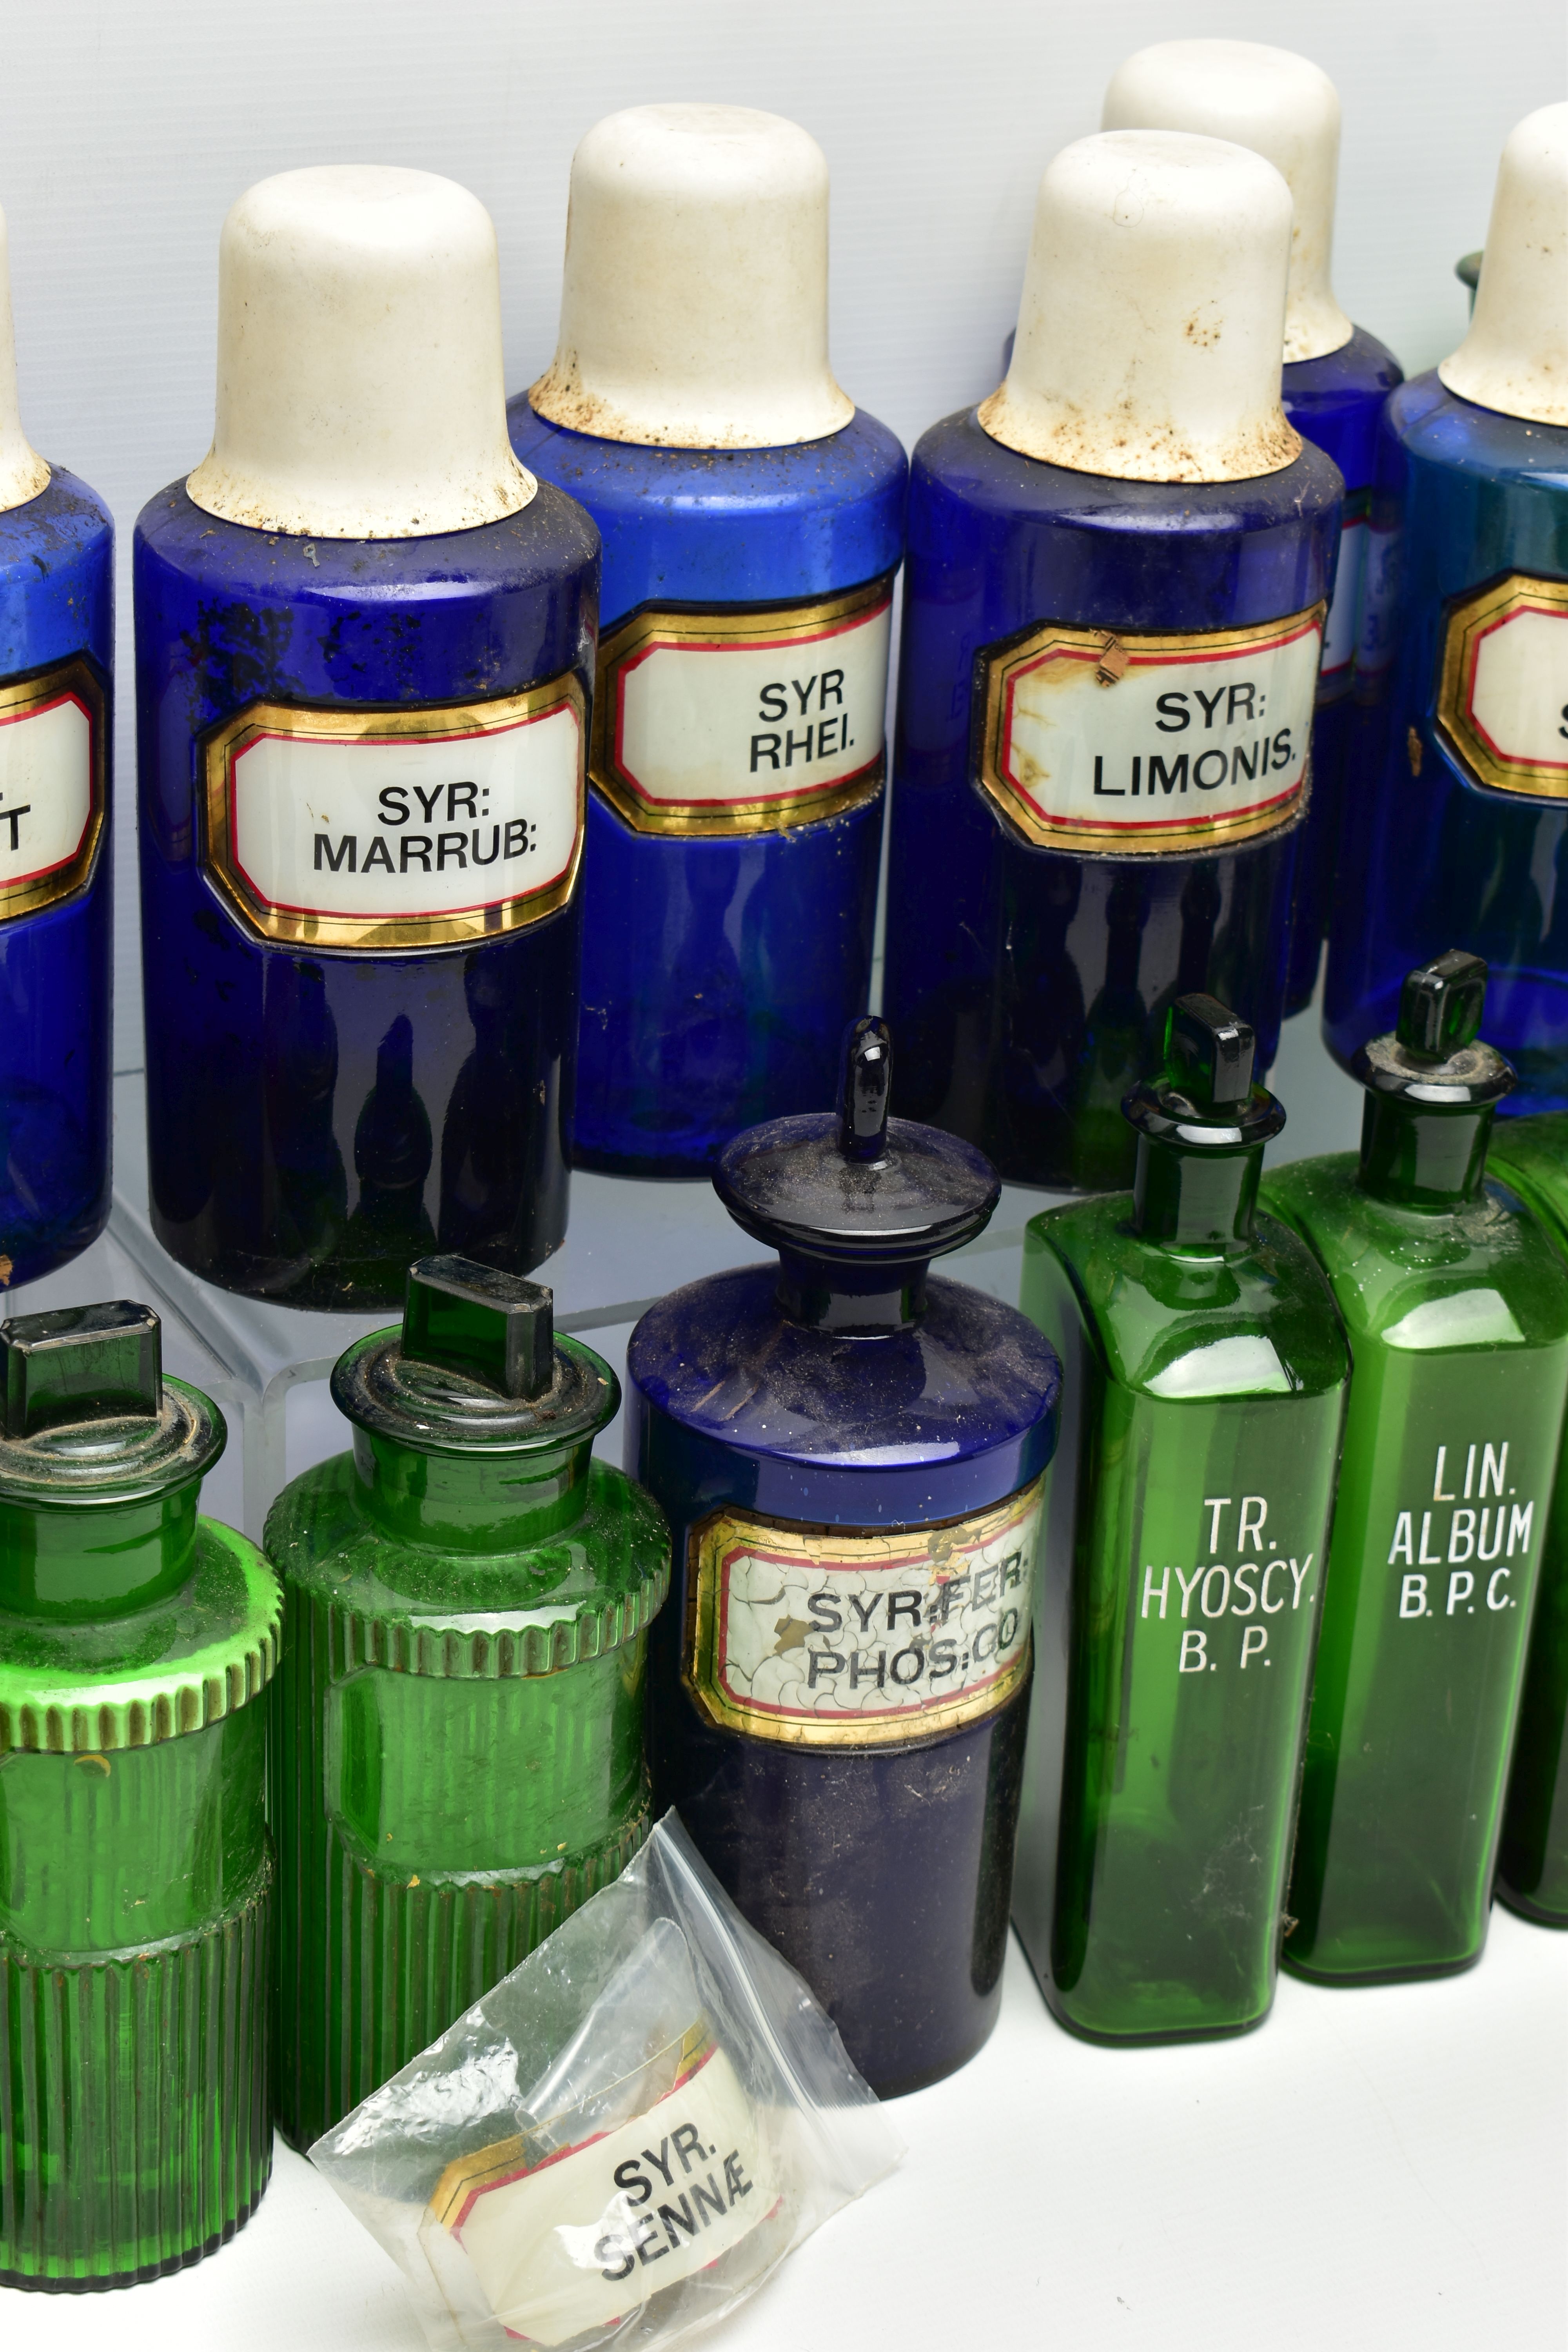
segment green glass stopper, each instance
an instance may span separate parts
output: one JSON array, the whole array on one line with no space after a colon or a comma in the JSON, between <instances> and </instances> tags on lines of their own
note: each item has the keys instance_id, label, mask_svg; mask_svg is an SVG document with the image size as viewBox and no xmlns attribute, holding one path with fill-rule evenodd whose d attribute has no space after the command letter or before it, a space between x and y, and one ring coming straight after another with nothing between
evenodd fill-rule
<instances>
[{"instance_id":1,"label":"green glass stopper","mask_svg":"<svg viewBox=\"0 0 1568 2352\"><path fill-rule=\"evenodd\" d=\"M1165 1063L1167 1079L1201 1112L1221 1112L1247 1104L1251 1096L1256 1044L1255 1031L1213 997L1196 992L1183 996L1171 1006L1166 1021Z\"/></svg>"},{"instance_id":2,"label":"green glass stopper","mask_svg":"<svg viewBox=\"0 0 1568 2352\"><path fill-rule=\"evenodd\" d=\"M1483 958L1455 949L1407 975L1403 984L1396 1032L1397 1043L1406 1053L1435 1063L1446 1061L1476 1040L1483 1016L1489 968Z\"/></svg>"},{"instance_id":3,"label":"green glass stopper","mask_svg":"<svg viewBox=\"0 0 1568 2352\"><path fill-rule=\"evenodd\" d=\"M551 1389L554 1377L552 1294L549 1288L456 1255L440 1255L418 1259L409 1270L402 1337L403 1357L460 1373L510 1399L535 1400Z\"/></svg>"},{"instance_id":4,"label":"green glass stopper","mask_svg":"<svg viewBox=\"0 0 1568 2352\"><path fill-rule=\"evenodd\" d=\"M0 1325L0 1377L3 1381L5 1436L19 1440L63 1423L134 1418L157 1420L162 1396L161 1336L158 1315L145 1306L121 1300L14 1318Z\"/></svg>"}]
</instances>

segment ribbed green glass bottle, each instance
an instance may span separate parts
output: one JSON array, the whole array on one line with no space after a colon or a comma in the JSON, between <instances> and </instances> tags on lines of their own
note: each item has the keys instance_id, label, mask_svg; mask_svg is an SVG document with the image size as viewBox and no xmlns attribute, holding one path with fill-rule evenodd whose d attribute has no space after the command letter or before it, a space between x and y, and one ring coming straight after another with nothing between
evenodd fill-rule
<instances>
[{"instance_id":1,"label":"ribbed green glass bottle","mask_svg":"<svg viewBox=\"0 0 1568 2352\"><path fill-rule=\"evenodd\" d=\"M616 1376L580 1342L553 1337L550 1290L458 1257L432 1256L411 1269L404 1324L353 1346L334 1368L332 1396L354 1426L353 1448L286 1486L267 1520L266 1549L285 1580L287 1633L273 1703L273 1817L280 1853L279 2123L303 2147L416 2054L632 1857L649 1825L642 1736L646 1630L668 1591L670 1553L663 1515L644 1490L591 1452L620 1402Z\"/></svg>"},{"instance_id":2,"label":"ribbed green glass bottle","mask_svg":"<svg viewBox=\"0 0 1568 2352\"><path fill-rule=\"evenodd\" d=\"M1047 1500L1047 1559L1070 1560L1070 1576L1047 1577L1036 1626L1036 1673L1015 1890L1014 1916L1049 2006L1072 2031L1102 2042L1152 2042L1237 2032L1261 2021L1273 2000L1307 1697L1349 1360L1342 1326L1320 1271L1298 1238L1255 1211L1263 1148L1285 1123L1279 1102L1253 1080L1254 1033L1208 997L1190 994L1171 1008L1163 1075L1131 1092L1122 1108L1138 1135L1134 1192L1091 1198L1037 1216L1027 1228L1022 1304L1062 1353L1068 1410Z\"/></svg>"},{"instance_id":3,"label":"ribbed green glass bottle","mask_svg":"<svg viewBox=\"0 0 1568 2352\"><path fill-rule=\"evenodd\" d=\"M1542 1227L1485 1171L1495 1105L1515 1082L1504 1057L1476 1040L1484 1007L1486 964L1456 950L1406 977L1396 1031L1363 1047L1352 1066L1367 1090L1361 1152L1299 1161L1270 1176L1265 1202L1300 1234L1324 1268L1350 1332L1354 1366L1310 1713L1285 1960L1295 1972L1329 1983L1447 1974L1472 1964L1484 1945L1503 1800L1568 1382L1568 1278Z\"/></svg>"},{"instance_id":4,"label":"ribbed green glass bottle","mask_svg":"<svg viewBox=\"0 0 1568 2352\"><path fill-rule=\"evenodd\" d=\"M197 1391L162 1377L158 1318L142 1306L118 1303L19 1318L0 1325L0 2278L6 2285L78 2292L148 2281L212 2252L247 2219L266 2187L271 2158L268 2028L272 1867L264 1819L266 1710L256 1704L276 1662L281 1596L262 1555L240 1536L197 1516L199 1484L226 1443L222 1417Z\"/></svg>"},{"instance_id":5,"label":"ribbed green glass bottle","mask_svg":"<svg viewBox=\"0 0 1568 2352\"><path fill-rule=\"evenodd\" d=\"M1498 1859L1495 1889L1510 1908L1542 1924L1568 1928L1568 1452L1562 1452L1540 1568L1539 1586ZM1568 1255L1568 1112L1507 1118L1497 1128L1489 1154L1489 1172L1517 1193L1541 1222L1562 1255Z\"/></svg>"}]
</instances>

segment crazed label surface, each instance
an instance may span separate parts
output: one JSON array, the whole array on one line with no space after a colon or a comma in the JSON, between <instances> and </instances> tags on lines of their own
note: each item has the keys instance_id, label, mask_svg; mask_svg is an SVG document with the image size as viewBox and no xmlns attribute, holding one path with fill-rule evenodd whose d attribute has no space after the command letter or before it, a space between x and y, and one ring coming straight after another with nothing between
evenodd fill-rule
<instances>
[{"instance_id":1,"label":"crazed label surface","mask_svg":"<svg viewBox=\"0 0 1568 2352\"><path fill-rule=\"evenodd\" d=\"M579 681L567 673L512 696L466 705L371 711L255 703L216 730L205 744L205 853L207 868L244 922L265 938L331 948L399 950L503 935L555 911L568 898L580 863L584 814L585 705Z\"/></svg>"},{"instance_id":2,"label":"crazed label surface","mask_svg":"<svg viewBox=\"0 0 1568 2352\"><path fill-rule=\"evenodd\" d=\"M761 1738L805 1745L889 1745L933 1734L993 1711L1012 1693L1027 1669L1034 1573L1040 1523L1040 1486L1037 1480L1000 1506L968 1519L907 1532L875 1534L792 1528L737 1512L721 1511L693 1532L685 1675L700 1706L718 1724Z\"/></svg>"},{"instance_id":3,"label":"crazed label surface","mask_svg":"<svg viewBox=\"0 0 1568 2352\"><path fill-rule=\"evenodd\" d=\"M67 897L81 886L90 871L104 822L104 709L101 687L86 661L75 658L37 677L0 686L0 920L37 911Z\"/></svg>"},{"instance_id":4,"label":"crazed label surface","mask_svg":"<svg viewBox=\"0 0 1568 2352\"><path fill-rule=\"evenodd\" d=\"M459 2159L447 2169L431 2204L434 2217L459 2241L500 2325L516 2338L552 2346L632 2312L657 2292L715 2261L768 2216L777 2200L750 2104L728 2056L700 2033L687 2036L689 2054L673 2088L638 2117L523 2170L517 2139Z\"/></svg>"},{"instance_id":5,"label":"crazed label surface","mask_svg":"<svg viewBox=\"0 0 1568 2352\"><path fill-rule=\"evenodd\" d=\"M1026 837L1037 845L1101 854L1156 854L1250 838L1288 823L1298 814L1305 789L1325 615L1321 604L1264 626L1198 635L1120 634L1047 624L981 656L984 700L980 779L984 790Z\"/></svg>"},{"instance_id":6,"label":"crazed label surface","mask_svg":"<svg viewBox=\"0 0 1568 2352\"><path fill-rule=\"evenodd\" d=\"M643 832L729 834L765 831L836 814L872 797L882 781L891 586L884 580L809 605L704 611L646 608L611 633L601 646L591 772L595 786L629 824Z\"/></svg>"},{"instance_id":7,"label":"crazed label surface","mask_svg":"<svg viewBox=\"0 0 1568 2352\"><path fill-rule=\"evenodd\" d=\"M1568 798L1568 582L1513 573L1455 604L1446 623L1437 709L1437 726L1448 750L1473 781L1490 789L1552 799Z\"/></svg>"}]
</instances>

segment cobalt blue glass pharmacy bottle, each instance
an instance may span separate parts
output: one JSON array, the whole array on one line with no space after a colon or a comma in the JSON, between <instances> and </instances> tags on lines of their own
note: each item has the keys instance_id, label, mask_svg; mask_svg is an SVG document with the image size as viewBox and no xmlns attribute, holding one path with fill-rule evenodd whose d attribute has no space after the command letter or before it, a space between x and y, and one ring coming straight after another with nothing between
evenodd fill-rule
<instances>
[{"instance_id":1,"label":"cobalt blue glass pharmacy bottle","mask_svg":"<svg viewBox=\"0 0 1568 2352\"><path fill-rule=\"evenodd\" d=\"M827 170L817 144L793 123L749 109L687 105L638 107L598 123L574 157L559 349L550 372L510 407L513 449L530 470L582 500L604 535L602 623L585 849L583 989L573 1148L576 1164L631 1174L698 1175L741 1128L831 1097L844 1024L867 1004L882 824L884 725L892 581L901 555L906 462L896 438L838 390L826 361Z\"/></svg>"},{"instance_id":2,"label":"cobalt blue glass pharmacy bottle","mask_svg":"<svg viewBox=\"0 0 1568 2352\"><path fill-rule=\"evenodd\" d=\"M1330 277L1342 110L1337 92L1321 68L1293 52L1244 40L1196 39L1158 43L1124 60L1109 85L1102 117L1103 129L1158 128L1229 139L1267 157L1292 191L1294 215L1285 331L1282 402L1290 424L1334 461L1346 484L1339 560L1326 628L1313 732L1310 794L1298 856L1297 888L1285 1014L1305 1010L1315 988L1331 896L1342 795L1359 768L1367 730L1351 692L1366 555L1375 429L1386 396L1403 379L1396 361L1381 342L1351 321L1335 299Z\"/></svg>"},{"instance_id":3,"label":"cobalt blue glass pharmacy bottle","mask_svg":"<svg viewBox=\"0 0 1568 2352\"><path fill-rule=\"evenodd\" d=\"M1076 142L1044 175L1014 360L999 393L931 429L913 459L890 852L886 1003L900 1044L899 1108L975 1141L1016 1181L1096 1189L1131 1181L1133 1140L1121 1101L1158 1059L1164 1014L1178 994L1208 990L1251 1023L1265 1064L1278 1045L1319 655L1334 565L1341 485L1336 468L1287 425L1279 400L1290 217L1289 192L1269 163L1232 145L1180 133L1121 131Z\"/></svg>"},{"instance_id":4,"label":"cobalt blue glass pharmacy bottle","mask_svg":"<svg viewBox=\"0 0 1568 2352\"><path fill-rule=\"evenodd\" d=\"M566 1129L574 1046L585 744L594 646L598 538L581 509L520 467L506 441L494 231L475 198L427 174L327 167L263 182L229 214L220 254L219 402L214 449L195 474L154 497L138 522L135 558L150 1191L153 1229L171 1254L209 1282L301 1306L367 1308L398 1302L409 1259L437 1246L522 1274L561 1243L567 1209Z\"/></svg>"},{"instance_id":5,"label":"cobalt blue glass pharmacy bottle","mask_svg":"<svg viewBox=\"0 0 1568 2352\"><path fill-rule=\"evenodd\" d=\"M1029 1628L1042 1475L1055 1443L1060 1369L1049 1344L1016 1310L966 1285L926 1276L929 1261L978 1234L999 1197L994 1171L960 1140L887 1116L891 1053L885 1025L863 1017L847 1033L840 1111L772 1121L735 1139L721 1158L714 1188L742 1230L778 1252L778 1263L749 1265L677 1289L641 1318L628 1349L627 1462L670 1518L678 1591L649 1636L649 1738L657 1805L673 1804L749 1919L799 1969L830 2011L858 2067L884 2096L917 2087L962 2065L990 2033L999 2002L1031 1661Z\"/></svg>"},{"instance_id":6,"label":"cobalt blue glass pharmacy bottle","mask_svg":"<svg viewBox=\"0 0 1568 2352\"><path fill-rule=\"evenodd\" d=\"M1568 104L1528 116L1505 143L1471 328L1454 356L1394 394L1380 428L1373 537L1396 551L1393 605L1367 615L1367 656L1358 656L1358 690L1373 698L1381 745L1376 774L1346 803L1324 997L1324 1037L1347 1068L1362 1045L1394 1027L1404 975L1457 937L1489 963L1488 1034L1519 1076L1501 1114L1568 1107Z\"/></svg>"},{"instance_id":7,"label":"cobalt blue glass pharmacy bottle","mask_svg":"<svg viewBox=\"0 0 1568 2352\"><path fill-rule=\"evenodd\" d=\"M100 499L79 479L39 457L26 439L18 415L5 225L0 215L0 1292L37 1281L88 1247L108 1217L110 1160L111 887L110 803L113 612L111 520Z\"/></svg>"}]
</instances>

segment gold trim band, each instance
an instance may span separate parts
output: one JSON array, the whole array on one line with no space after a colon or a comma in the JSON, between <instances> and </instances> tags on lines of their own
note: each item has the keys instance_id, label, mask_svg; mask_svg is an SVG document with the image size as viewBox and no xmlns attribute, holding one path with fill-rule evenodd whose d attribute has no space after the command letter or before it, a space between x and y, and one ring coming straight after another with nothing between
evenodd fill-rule
<instances>
[{"instance_id":1,"label":"gold trim band","mask_svg":"<svg viewBox=\"0 0 1568 2352\"><path fill-rule=\"evenodd\" d=\"M904 1530L790 1526L723 1506L690 1530L682 1681L701 1715L716 1727L781 1744L811 1747L887 1747L925 1740L995 1712L1010 1698L1028 1674L1031 1653L1029 1624L1035 1548L1039 1538L1042 1480L1038 1479L980 1515ZM726 1584L729 1558L740 1550L815 1569L904 1569L937 1588L968 1580L963 1563L1016 1529L1028 1529L1029 1559L1021 1604L1023 1629L1016 1653L995 1674L939 1699L928 1699L900 1708L816 1714L748 1701L725 1684L722 1653L726 1632ZM783 1656L785 1639L806 1658L805 1635L826 1627L787 1619L774 1626ZM934 1622L948 1623L946 1603Z\"/></svg>"},{"instance_id":2,"label":"gold trim band","mask_svg":"<svg viewBox=\"0 0 1568 2352\"><path fill-rule=\"evenodd\" d=\"M1006 772L1010 687L1017 675L1056 654L1069 653L1084 665L1092 659L1097 685L1110 690L1139 663L1192 662L1272 650L1315 630L1321 640L1328 607L1324 601L1267 624L1205 633L1115 632L1048 623L1035 625L1022 635L981 655L985 687L978 783L1000 813L1032 845L1101 856L1190 854L1194 848L1228 847L1292 824L1305 803L1310 767L1310 733L1298 782L1272 803L1230 817L1217 813L1172 825L1109 821L1102 826L1046 820ZM1310 730L1313 706L1310 700L1305 716Z\"/></svg>"},{"instance_id":3,"label":"gold trim band","mask_svg":"<svg viewBox=\"0 0 1568 2352\"><path fill-rule=\"evenodd\" d=\"M565 672L511 695L489 700L435 706L310 707L257 701L218 725L203 739L204 866L246 929L265 940L342 950L397 952L499 938L543 919L569 901L581 866L585 822L586 697L575 673ZM236 761L254 743L271 735L324 743L453 742L501 734L565 709L574 712L579 740L574 844L566 872L540 888L454 913L364 918L329 914L269 903L247 881L235 855L233 824Z\"/></svg>"},{"instance_id":4,"label":"gold trim band","mask_svg":"<svg viewBox=\"0 0 1568 2352\"><path fill-rule=\"evenodd\" d=\"M814 602L761 608L647 606L637 611L600 642L588 772L594 786L625 823L641 834L675 836L734 836L777 831L840 814L878 798L885 774L885 749L855 772L815 789L808 786L787 795L741 797L721 803L650 798L627 772L619 739L625 678L629 668L658 647L749 650L802 646L891 605L892 572L862 586Z\"/></svg>"},{"instance_id":5,"label":"gold trim band","mask_svg":"<svg viewBox=\"0 0 1568 2352\"><path fill-rule=\"evenodd\" d=\"M1473 782L1484 788L1513 794L1553 800L1568 800L1568 760L1547 761L1502 751L1480 729L1473 711L1477 668L1485 639L1513 614L1530 610L1563 618L1568 647L1568 582L1512 572L1453 606L1446 622L1436 722L1444 747Z\"/></svg>"},{"instance_id":6,"label":"gold trim band","mask_svg":"<svg viewBox=\"0 0 1568 2352\"><path fill-rule=\"evenodd\" d=\"M84 709L89 730L89 814L80 841L68 859L52 869L0 887L0 922L8 921L66 900L84 887L92 874L106 821L108 750L104 688L88 657L78 655L29 678L10 681L0 687L0 725L22 722L65 700L74 700ZM0 804L0 821L8 814Z\"/></svg>"}]
</instances>

